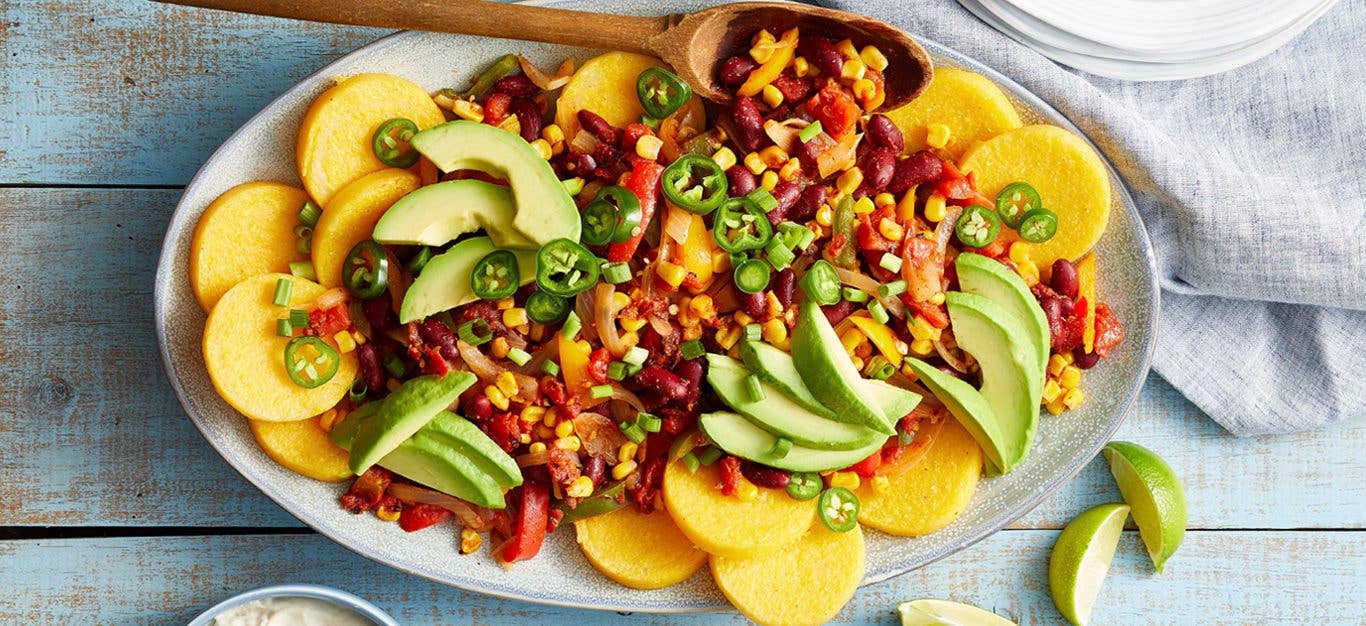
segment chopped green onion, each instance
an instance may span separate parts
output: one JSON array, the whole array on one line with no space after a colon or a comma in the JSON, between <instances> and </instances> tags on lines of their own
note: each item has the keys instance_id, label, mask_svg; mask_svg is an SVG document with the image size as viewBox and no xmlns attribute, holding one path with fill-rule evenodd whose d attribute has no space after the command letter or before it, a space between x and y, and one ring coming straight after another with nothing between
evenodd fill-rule
<instances>
[{"instance_id":1,"label":"chopped green onion","mask_svg":"<svg viewBox=\"0 0 1366 626\"><path fill-rule=\"evenodd\" d=\"M585 183L583 178L576 177L574 178L566 179L561 181L565 189L570 196L576 196L582 192Z\"/></svg>"},{"instance_id":2,"label":"chopped green onion","mask_svg":"<svg viewBox=\"0 0 1366 626\"><path fill-rule=\"evenodd\" d=\"M351 386L348 392L348 396L351 402L358 405L368 395L368 387L364 379L358 377Z\"/></svg>"},{"instance_id":3,"label":"chopped green onion","mask_svg":"<svg viewBox=\"0 0 1366 626\"><path fill-rule=\"evenodd\" d=\"M532 358L531 354L520 348L511 348L506 356L517 365L520 366L526 365Z\"/></svg>"},{"instance_id":4,"label":"chopped green onion","mask_svg":"<svg viewBox=\"0 0 1366 626\"><path fill-rule=\"evenodd\" d=\"M781 270L789 266L795 258L795 254L778 238L773 238L765 249L767 261L777 270Z\"/></svg>"},{"instance_id":5,"label":"chopped green onion","mask_svg":"<svg viewBox=\"0 0 1366 626\"><path fill-rule=\"evenodd\" d=\"M772 455L778 458L783 458L790 452L793 446L793 442L787 438L778 438L770 451Z\"/></svg>"},{"instance_id":6,"label":"chopped green onion","mask_svg":"<svg viewBox=\"0 0 1366 626\"><path fill-rule=\"evenodd\" d=\"M724 455L724 451L717 447L712 446L705 449L697 455L701 464L709 466L716 462Z\"/></svg>"},{"instance_id":7,"label":"chopped green onion","mask_svg":"<svg viewBox=\"0 0 1366 626\"><path fill-rule=\"evenodd\" d=\"M798 139L803 143L809 142L823 131L822 125L820 121L816 120L798 132Z\"/></svg>"},{"instance_id":8,"label":"chopped green onion","mask_svg":"<svg viewBox=\"0 0 1366 626\"><path fill-rule=\"evenodd\" d=\"M871 300L867 306L867 309L874 320L881 324L886 324L890 318L887 312L881 303L876 300Z\"/></svg>"},{"instance_id":9,"label":"chopped green onion","mask_svg":"<svg viewBox=\"0 0 1366 626\"><path fill-rule=\"evenodd\" d=\"M916 431L912 430L906 430L898 429L897 438L898 436L898 445L903 447L912 444L916 437Z\"/></svg>"},{"instance_id":10,"label":"chopped green onion","mask_svg":"<svg viewBox=\"0 0 1366 626\"><path fill-rule=\"evenodd\" d=\"M783 239L784 245L790 249L796 248L805 249L814 241L815 233L808 228L799 224L792 222L784 222L779 224L779 231Z\"/></svg>"},{"instance_id":11,"label":"chopped green onion","mask_svg":"<svg viewBox=\"0 0 1366 626\"><path fill-rule=\"evenodd\" d=\"M407 263L407 267L411 272L415 274L421 271L434 255L431 247L423 246L413 258Z\"/></svg>"},{"instance_id":12,"label":"chopped green onion","mask_svg":"<svg viewBox=\"0 0 1366 626\"><path fill-rule=\"evenodd\" d=\"M862 303L868 301L869 295L862 290L851 287L843 287L843 293L844 299L854 303Z\"/></svg>"},{"instance_id":13,"label":"chopped green onion","mask_svg":"<svg viewBox=\"0 0 1366 626\"><path fill-rule=\"evenodd\" d=\"M297 277L312 281L316 281L317 277L314 267L311 261L289 262L290 273Z\"/></svg>"},{"instance_id":14,"label":"chopped green onion","mask_svg":"<svg viewBox=\"0 0 1366 626\"><path fill-rule=\"evenodd\" d=\"M814 241L816 237L815 232L808 228L804 227L799 231L799 237L795 245L796 248L803 250L807 250Z\"/></svg>"},{"instance_id":15,"label":"chopped green onion","mask_svg":"<svg viewBox=\"0 0 1366 626\"><path fill-rule=\"evenodd\" d=\"M296 328L302 328L309 325L309 319L307 311L296 309L291 309L289 312L289 320L292 326Z\"/></svg>"},{"instance_id":16,"label":"chopped green onion","mask_svg":"<svg viewBox=\"0 0 1366 626\"><path fill-rule=\"evenodd\" d=\"M383 365L386 371L394 378L401 378L406 372L406 366L402 360L396 355L391 354L383 361Z\"/></svg>"},{"instance_id":17,"label":"chopped green onion","mask_svg":"<svg viewBox=\"0 0 1366 626\"><path fill-rule=\"evenodd\" d=\"M607 377L612 380L619 381L623 380L626 376L627 364L619 361L614 361L608 365L607 372Z\"/></svg>"},{"instance_id":18,"label":"chopped green onion","mask_svg":"<svg viewBox=\"0 0 1366 626\"><path fill-rule=\"evenodd\" d=\"M757 341L761 339L762 335L762 330L760 324L756 323L744 325L742 338L747 341Z\"/></svg>"},{"instance_id":19,"label":"chopped green onion","mask_svg":"<svg viewBox=\"0 0 1366 626\"><path fill-rule=\"evenodd\" d=\"M613 394L613 387L609 384L603 384L590 387L590 396L594 399L601 399L610 398Z\"/></svg>"},{"instance_id":20,"label":"chopped green onion","mask_svg":"<svg viewBox=\"0 0 1366 626\"><path fill-rule=\"evenodd\" d=\"M628 364L637 365L641 365L650 357L650 351L639 346L633 346L621 359Z\"/></svg>"},{"instance_id":21,"label":"chopped green onion","mask_svg":"<svg viewBox=\"0 0 1366 626\"><path fill-rule=\"evenodd\" d=\"M643 364L632 364L626 363L626 374L625 372L626 377L630 377L635 375L639 373L643 370L644 366Z\"/></svg>"},{"instance_id":22,"label":"chopped green onion","mask_svg":"<svg viewBox=\"0 0 1366 626\"><path fill-rule=\"evenodd\" d=\"M618 284L630 281L632 276L629 265L625 262L616 262L614 263L608 263L603 266L601 274L605 282L612 284Z\"/></svg>"},{"instance_id":23,"label":"chopped green onion","mask_svg":"<svg viewBox=\"0 0 1366 626\"><path fill-rule=\"evenodd\" d=\"M770 191L762 187L757 187L746 196L754 202L766 213L781 206L779 201L772 195Z\"/></svg>"},{"instance_id":24,"label":"chopped green onion","mask_svg":"<svg viewBox=\"0 0 1366 626\"><path fill-rule=\"evenodd\" d=\"M654 130L658 130L662 120L658 118L643 114L640 118L640 122L646 126Z\"/></svg>"},{"instance_id":25,"label":"chopped green onion","mask_svg":"<svg viewBox=\"0 0 1366 626\"><path fill-rule=\"evenodd\" d=\"M275 320L277 321L276 327L277 335L285 337L292 337L294 328L290 319L285 318Z\"/></svg>"},{"instance_id":26,"label":"chopped green onion","mask_svg":"<svg viewBox=\"0 0 1366 626\"><path fill-rule=\"evenodd\" d=\"M307 200L301 208L298 214L299 221L306 226L311 227L315 227L322 212L321 208L311 200Z\"/></svg>"},{"instance_id":27,"label":"chopped green onion","mask_svg":"<svg viewBox=\"0 0 1366 626\"><path fill-rule=\"evenodd\" d=\"M701 463L696 454L690 451L684 455L681 459L689 473L693 475L701 465Z\"/></svg>"},{"instance_id":28,"label":"chopped green onion","mask_svg":"<svg viewBox=\"0 0 1366 626\"><path fill-rule=\"evenodd\" d=\"M891 376L895 371L895 367L882 356L878 355L871 358L863 371L871 378L878 380L885 380Z\"/></svg>"},{"instance_id":29,"label":"chopped green onion","mask_svg":"<svg viewBox=\"0 0 1366 626\"><path fill-rule=\"evenodd\" d=\"M546 360L541 367L541 371L545 374L553 377L558 375L560 372L560 368L558 364L551 360Z\"/></svg>"},{"instance_id":30,"label":"chopped green onion","mask_svg":"<svg viewBox=\"0 0 1366 626\"><path fill-rule=\"evenodd\" d=\"M705 354L705 349L700 340L695 339L684 343L680 347L680 354L684 360L689 360L699 358Z\"/></svg>"},{"instance_id":31,"label":"chopped green onion","mask_svg":"<svg viewBox=\"0 0 1366 626\"><path fill-rule=\"evenodd\" d=\"M907 281L899 279L894 281L880 285L878 288L878 296L881 298L888 298L902 294L907 290Z\"/></svg>"},{"instance_id":32,"label":"chopped green onion","mask_svg":"<svg viewBox=\"0 0 1366 626\"><path fill-rule=\"evenodd\" d=\"M640 426L634 423L623 421L619 423L619 428L628 439L634 443L638 444L644 441L646 437L646 433L642 430Z\"/></svg>"},{"instance_id":33,"label":"chopped green onion","mask_svg":"<svg viewBox=\"0 0 1366 626\"><path fill-rule=\"evenodd\" d=\"M900 271L903 261L901 257L889 252L884 254L879 261L879 266L888 271L895 273Z\"/></svg>"},{"instance_id":34,"label":"chopped green onion","mask_svg":"<svg viewBox=\"0 0 1366 626\"><path fill-rule=\"evenodd\" d=\"M296 240L296 249L300 254L307 255L311 254L311 238L304 237Z\"/></svg>"},{"instance_id":35,"label":"chopped green onion","mask_svg":"<svg viewBox=\"0 0 1366 626\"><path fill-rule=\"evenodd\" d=\"M745 385L749 400L756 403L762 401L766 397L758 377L753 374L749 374L745 379Z\"/></svg>"},{"instance_id":36,"label":"chopped green onion","mask_svg":"<svg viewBox=\"0 0 1366 626\"><path fill-rule=\"evenodd\" d=\"M273 300L273 304L277 306L288 306L292 293L293 282L289 279L282 278L277 280Z\"/></svg>"},{"instance_id":37,"label":"chopped green onion","mask_svg":"<svg viewBox=\"0 0 1366 626\"><path fill-rule=\"evenodd\" d=\"M561 329L561 335L566 338L573 338L578 334L582 327L582 322L575 312L570 311L567 316Z\"/></svg>"},{"instance_id":38,"label":"chopped green onion","mask_svg":"<svg viewBox=\"0 0 1366 626\"><path fill-rule=\"evenodd\" d=\"M492 338L492 331L487 321L482 318L477 318L463 323L457 330L457 334L460 340L472 346L478 346L490 341Z\"/></svg>"},{"instance_id":39,"label":"chopped green onion","mask_svg":"<svg viewBox=\"0 0 1366 626\"><path fill-rule=\"evenodd\" d=\"M636 425L646 432L653 433L659 432L662 427L662 418L645 412L641 412L637 414Z\"/></svg>"}]
</instances>

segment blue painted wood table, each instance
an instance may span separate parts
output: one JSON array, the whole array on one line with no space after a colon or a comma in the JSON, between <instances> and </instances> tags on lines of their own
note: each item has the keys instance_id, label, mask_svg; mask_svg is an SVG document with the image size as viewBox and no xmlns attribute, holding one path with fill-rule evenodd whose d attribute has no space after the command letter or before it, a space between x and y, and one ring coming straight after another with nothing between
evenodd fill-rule
<instances>
[{"instance_id":1,"label":"blue painted wood table","mask_svg":"<svg viewBox=\"0 0 1366 626\"><path fill-rule=\"evenodd\" d=\"M446 588L374 564L308 531L233 472L197 434L174 399L158 361L151 321L151 278L165 224L185 182L216 146L251 114L298 80L340 55L386 33L103 0L14 0L0 5L4 85L0 105L0 364L0 624L175 624L227 594L277 582L330 584L372 599L407 624L542 623L698 624L743 622L735 613L682 616L629 615L568 610L493 599ZM1276 438L1232 439L1158 378L1152 378L1118 437L1143 443L1163 454L1184 478L1190 505L1190 532L1164 575L1153 575L1133 530L1126 532L1095 616L1103 624L1366 623L1366 424L1343 424L1318 432ZM891 623L896 602L917 597L945 597L990 608L1025 624L1059 623L1046 589L1046 558L1061 525L1090 505L1119 498L1102 461L1096 460L1076 479L1006 531L929 567L862 590L838 618L841 623Z\"/></svg>"}]
</instances>

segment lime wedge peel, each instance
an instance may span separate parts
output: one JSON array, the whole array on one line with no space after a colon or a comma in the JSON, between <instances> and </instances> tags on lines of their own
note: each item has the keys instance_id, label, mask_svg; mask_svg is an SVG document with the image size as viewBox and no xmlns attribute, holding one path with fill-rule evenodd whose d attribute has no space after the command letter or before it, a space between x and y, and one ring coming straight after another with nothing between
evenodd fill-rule
<instances>
[{"instance_id":1,"label":"lime wedge peel","mask_svg":"<svg viewBox=\"0 0 1366 626\"><path fill-rule=\"evenodd\" d=\"M1106 445L1103 452L1125 502L1132 507L1132 514L1156 571L1161 573L1167 559L1172 556L1183 539L1187 521L1186 503L1182 486L1172 469L1158 456L1148 449L1135 443L1116 441Z\"/></svg>"},{"instance_id":2,"label":"lime wedge peel","mask_svg":"<svg viewBox=\"0 0 1366 626\"><path fill-rule=\"evenodd\" d=\"M1086 626L1119 542L1131 507L1123 504L1109 503L1096 506L1084 512L1067 525L1056 541L1049 561L1049 582L1053 600L1061 614L1076 626Z\"/></svg>"},{"instance_id":3,"label":"lime wedge peel","mask_svg":"<svg viewBox=\"0 0 1366 626\"><path fill-rule=\"evenodd\" d=\"M996 614L974 606L938 599L919 599L898 604L898 610L902 626L1016 626L1015 623Z\"/></svg>"}]
</instances>

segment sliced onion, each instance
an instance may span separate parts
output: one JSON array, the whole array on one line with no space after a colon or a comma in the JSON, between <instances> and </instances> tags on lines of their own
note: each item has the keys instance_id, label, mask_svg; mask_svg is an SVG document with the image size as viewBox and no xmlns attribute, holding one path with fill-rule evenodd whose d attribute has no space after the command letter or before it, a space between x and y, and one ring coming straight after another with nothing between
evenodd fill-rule
<instances>
[{"instance_id":1,"label":"sliced onion","mask_svg":"<svg viewBox=\"0 0 1366 626\"><path fill-rule=\"evenodd\" d=\"M593 154L596 149L601 143L599 139L590 132L581 128L571 140L570 145L577 151L587 154Z\"/></svg>"},{"instance_id":2,"label":"sliced onion","mask_svg":"<svg viewBox=\"0 0 1366 626\"><path fill-rule=\"evenodd\" d=\"M575 312L582 324L581 333L583 338L591 341L598 339L594 312L596 305L595 291L590 289L580 293L575 300Z\"/></svg>"},{"instance_id":3,"label":"sliced onion","mask_svg":"<svg viewBox=\"0 0 1366 626\"><path fill-rule=\"evenodd\" d=\"M545 449L539 451L526 453L515 458L516 463L520 467L526 467L538 465L545 465L548 461L548 453Z\"/></svg>"},{"instance_id":4,"label":"sliced onion","mask_svg":"<svg viewBox=\"0 0 1366 626\"><path fill-rule=\"evenodd\" d=\"M952 237L956 223L963 211L963 207L951 206L946 208L945 216L939 223L934 231L935 235L936 249L938 256L942 259L945 255Z\"/></svg>"},{"instance_id":5,"label":"sliced onion","mask_svg":"<svg viewBox=\"0 0 1366 626\"><path fill-rule=\"evenodd\" d=\"M857 147L862 137L862 134L849 133L829 148L819 153L817 157L817 165L821 179L827 177L837 172L853 167L856 163L856 153Z\"/></svg>"},{"instance_id":6,"label":"sliced onion","mask_svg":"<svg viewBox=\"0 0 1366 626\"><path fill-rule=\"evenodd\" d=\"M906 308L899 298L894 296L884 298L877 295L880 283L875 279L859 271L836 267L836 272L843 284L867 292L877 299L891 316L901 319L905 319L907 315Z\"/></svg>"},{"instance_id":7,"label":"sliced onion","mask_svg":"<svg viewBox=\"0 0 1366 626\"><path fill-rule=\"evenodd\" d=\"M808 126L811 122L798 118L792 118L780 122L773 120L766 121L763 126L764 131L773 142L789 154L793 153L796 145L800 140L798 135L800 131Z\"/></svg>"},{"instance_id":8,"label":"sliced onion","mask_svg":"<svg viewBox=\"0 0 1366 626\"><path fill-rule=\"evenodd\" d=\"M540 375L543 364L547 361L557 358L559 353L559 341L552 338L546 341L532 353L532 358L524 365L518 368L517 371L532 376Z\"/></svg>"},{"instance_id":9,"label":"sliced onion","mask_svg":"<svg viewBox=\"0 0 1366 626\"><path fill-rule=\"evenodd\" d=\"M557 75L552 75L541 70L525 56L519 54L517 58L522 71L536 86L545 91L553 91L562 87L568 82L572 74L572 64L569 74ZM561 70L565 69L563 64Z\"/></svg>"},{"instance_id":10,"label":"sliced onion","mask_svg":"<svg viewBox=\"0 0 1366 626\"><path fill-rule=\"evenodd\" d=\"M582 412L573 419L575 433L590 456L600 456L609 464L615 464L617 460L617 452L627 439L618 426L609 418L599 413L593 412Z\"/></svg>"},{"instance_id":11,"label":"sliced onion","mask_svg":"<svg viewBox=\"0 0 1366 626\"><path fill-rule=\"evenodd\" d=\"M461 357L472 372L483 381L488 381L494 379L504 371L475 347L462 340L457 340L457 347Z\"/></svg>"},{"instance_id":12,"label":"sliced onion","mask_svg":"<svg viewBox=\"0 0 1366 626\"><path fill-rule=\"evenodd\" d=\"M389 485L387 493L404 502L427 504L438 506L452 512L461 526L481 533L493 527L494 515L491 511L437 491L415 485L394 482Z\"/></svg>"},{"instance_id":13,"label":"sliced onion","mask_svg":"<svg viewBox=\"0 0 1366 626\"><path fill-rule=\"evenodd\" d=\"M952 368L961 373L969 373L969 365L965 360L958 356L955 349L951 349L943 343L942 338L933 340L933 344L939 356Z\"/></svg>"},{"instance_id":14,"label":"sliced onion","mask_svg":"<svg viewBox=\"0 0 1366 626\"><path fill-rule=\"evenodd\" d=\"M613 296L616 288L610 283L599 283L594 290L596 301L593 308L594 319L599 339L605 348L613 355L618 358L624 355L629 348L622 342L618 333L612 308Z\"/></svg>"},{"instance_id":15,"label":"sliced onion","mask_svg":"<svg viewBox=\"0 0 1366 626\"><path fill-rule=\"evenodd\" d=\"M684 210L673 207L670 207L667 213L667 218L664 223L663 230L671 239L681 244L686 241L691 224L692 214Z\"/></svg>"},{"instance_id":16,"label":"sliced onion","mask_svg":"<svg viewBox=\"0 0 1366 626\"><path fill-rule=\"evenodd\" d=\"M539 384L536 378L520 372L514 371L512 373L518 385L518 389L517 400L528 403L533 403L538 401L540 397Z\"/></svg>"},{"instance_id":17,"label":"sliced onion","mask_svg":"<svg viewBox=\"0 0 1366 626\"><path fill-rule=\"evenodd\" d=\"M327 290L317 298L316 304L319 309L330 309L341 305L346 301L347 293L343 288L337 287Z\"/></svg>"}]
</instances>

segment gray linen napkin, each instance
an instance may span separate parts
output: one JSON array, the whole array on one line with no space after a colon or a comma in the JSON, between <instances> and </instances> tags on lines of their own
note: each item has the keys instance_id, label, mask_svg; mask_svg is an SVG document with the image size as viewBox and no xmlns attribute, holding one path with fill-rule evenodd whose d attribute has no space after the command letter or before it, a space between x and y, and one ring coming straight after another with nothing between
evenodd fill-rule
<instances>
[{"instance_id":1,"label":"gray linen napkin","mask_svg":"<svg viewBox=\"0 0 1366 626\"><path fill-rule=\"evenodd\" d=\"M1226 429L1238 435L1292 432L1366 414L1366 38L1366 1L1343 1L1283 49L1255 63L1221 75L1177 82L1135 83L1097 77L1067 69L995 31L950 0L822 0L816 3L873 16L976 58L1025 86L1076 122L1117 167L1134 196L1156 250L1163 293L1154 369Z\"/></svg>"}]
</instances>

